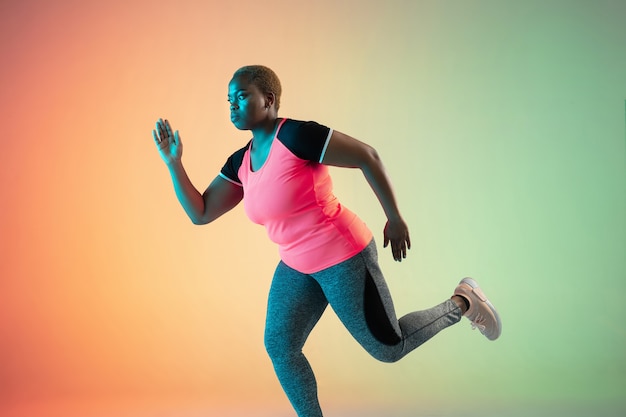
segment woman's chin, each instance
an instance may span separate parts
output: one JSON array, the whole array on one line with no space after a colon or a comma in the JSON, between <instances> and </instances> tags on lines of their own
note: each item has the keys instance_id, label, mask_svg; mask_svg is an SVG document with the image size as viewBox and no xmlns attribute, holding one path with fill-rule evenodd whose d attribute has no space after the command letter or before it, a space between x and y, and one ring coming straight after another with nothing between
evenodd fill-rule
<instances>
[{"instance_id":1,"label":"woman's chin","mask_svg":"<svg viewBox=\"0 0 626 417\"><path fill-rule=\"evenodd\" d=\"M248 130L243 122L238 118L235 119L231 121L234 126L239 130Z\"/></svg>"}]
</instances>

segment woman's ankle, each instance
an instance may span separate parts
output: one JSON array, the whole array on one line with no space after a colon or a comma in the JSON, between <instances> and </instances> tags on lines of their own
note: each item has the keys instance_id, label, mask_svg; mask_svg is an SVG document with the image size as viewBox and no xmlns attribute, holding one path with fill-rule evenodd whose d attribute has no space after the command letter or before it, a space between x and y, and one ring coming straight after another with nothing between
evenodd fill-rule
<instances>
[{"instance_id":1,"label":"woman's ankle","mask_svg":"<svg viewBox=\"0 0 626 417\"><path fill-rule=\"evenodd\" d=\"M453 295L451 298L452 302L453 300L461 310L463 316L466 313L469 308L469 301L463 297L458 295Z\"/></svg>"}]
</instances>

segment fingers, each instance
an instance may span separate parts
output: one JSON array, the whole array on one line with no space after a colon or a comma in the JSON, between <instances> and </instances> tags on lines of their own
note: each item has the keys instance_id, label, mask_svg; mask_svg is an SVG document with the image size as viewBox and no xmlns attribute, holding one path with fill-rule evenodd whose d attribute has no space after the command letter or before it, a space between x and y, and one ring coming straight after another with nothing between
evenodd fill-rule
<instances>
[{"instance_id":1,"label":"fingers","mask_svg":"<svg viewBox=\"0 0 626 417\"><path fill-rule=\"evenodd\" d=\"M407 254L407 246L406 246L404 241L402 241L401 244L394 244L392 241L392 253L395 261L401 262L402 260L406 258Z\"/></svg>"},{"instance_id":2,"label":"fingers","mask_svg":"<svg viewBox=\"0 0 626 417\"><path fill-rule=\"evenodd\" d=\"M163 119L159 119L156 123L156 129L153 130L153 133L156 143L159 144L164 140L163 128L162 127L161 120Z\"/></svg>"},{"instance_id":3,"label":"fingers","mask_svg":"<svg viewBox=\"0 0 626 417\"><path fill-rule=\"evenodd\" d=\"M153 132L153 136L157 144L161 144L164 140L168 143L174 139L174 135L172 134L172 130L168 120L165 120L161 118L156 122L156 128Z\"/></svg>"},{"instance_id":4,"label":"fingers","mask_svg":"<svg viewBox=\"0 0 626 417\"><path fill-rule=\"evenodd\" d=\"M391 249L394 260L400 262L407 257L407 252L410 248L410 241L407 235L404 239L397 240L393 240L386 237L386 241L391 242Z\"/></svg>"},{"instance_id":5,"label":"fingers","mask_svg":"<svg viewBox=\"0 0 626 417\"><path fill-rule=\"evenodd\" d=\"M166 118L164 125L165 123L165 127L166 133L168 138L173 138L172 130L170 124L168 120Z\"/></svg>"}]
</instances>

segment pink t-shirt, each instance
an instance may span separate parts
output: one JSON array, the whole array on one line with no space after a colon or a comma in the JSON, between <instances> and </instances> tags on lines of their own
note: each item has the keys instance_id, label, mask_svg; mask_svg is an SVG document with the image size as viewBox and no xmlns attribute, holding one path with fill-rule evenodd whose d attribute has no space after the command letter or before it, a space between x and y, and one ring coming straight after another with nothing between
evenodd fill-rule
<instances>
[{"instance_id":1,"label":"pink t-shirt","mask_svg":"<svg viewBox=\"0 0 626 417\"><path fill-rule=\"evenodd\" d=\"M256 171L252 171L250 163L250 142L230 157L220 174L224 178L244 187L244 208L247 215L253 222L264 225L271 240L278 244L281 258L287 265L303 273L313 273L337 264L355 255L364 249L372 239L372 233L355 214L340 204L332 191L332 182L326 165L321 164L333 130L316 123L282 119L278 127L265 163Z\"/></svg>"}]
</instances>

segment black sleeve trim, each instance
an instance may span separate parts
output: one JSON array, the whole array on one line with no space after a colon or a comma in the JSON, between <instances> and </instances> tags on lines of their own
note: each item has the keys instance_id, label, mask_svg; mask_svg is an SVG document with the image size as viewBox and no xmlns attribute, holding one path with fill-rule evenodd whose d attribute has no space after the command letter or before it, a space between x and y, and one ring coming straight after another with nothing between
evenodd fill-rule
<instances>
[{"instance_id":1,"label":"black sleeve trim","mask_svg":"<svg viewBox=\"0 0 626 417\"><path fill-rule=\"evenodd\" d=\"M246 146L238 150L229 157L220 172L220 176L228 181L238 185L242 186L241 180L239 179L238 174L239 169L242 163L244 154L249 147L251 142L249 142Z\"/></svg>"}]
</instances>

